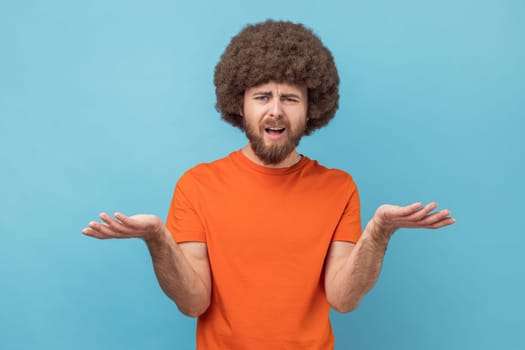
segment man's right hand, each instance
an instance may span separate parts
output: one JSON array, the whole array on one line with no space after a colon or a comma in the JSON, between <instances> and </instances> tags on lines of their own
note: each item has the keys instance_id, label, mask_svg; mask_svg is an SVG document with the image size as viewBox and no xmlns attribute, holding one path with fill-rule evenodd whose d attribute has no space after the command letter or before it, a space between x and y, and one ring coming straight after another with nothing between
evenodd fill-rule
<instances>
[{"instance_id":1,"label":"man's right hand","mask_svg":"<svg viewBox=\"0 0 525 350\"><path fill-rule=\"evenodd\" d=\"M116 213L114 218L106 213L102 213L98 216L102 219L103 223L92 221L88 224L90 226L82 230L85 235L100 239L121 238L140 238L146 241L160 239L164 231L163 221L158 216L146 214L141 214L130 216L128 217L120 213Z\"/></svg>"},{"instance_id":2,"label":"man's right hand","mask_svg":"<svg viewBox=\"0 0 525 350\"><path fill-rule=\"evenodd\" d=\"M160 218L154 215L139 214L128 217L120 213L115 213L114 218L104 212L99 215L103 223L91 221L86 229L82 230L83 234L99 239L122 238L140 238L145 241L153 261L154 269L161 288L177 305L182 312L191 317L197 317L206 311L211 301L211 276L206 242L190 242L176 243Z\"/></svg>"}]
</instances>

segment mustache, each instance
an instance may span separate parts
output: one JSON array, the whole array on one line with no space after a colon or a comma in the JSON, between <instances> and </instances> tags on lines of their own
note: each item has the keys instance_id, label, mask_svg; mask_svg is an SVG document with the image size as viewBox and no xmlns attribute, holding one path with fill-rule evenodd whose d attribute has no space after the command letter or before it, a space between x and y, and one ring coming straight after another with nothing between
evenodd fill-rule
<instances>
[{"instance_id":1,"label":"mustache","mask_svg":"<svg viewBox=\"0 0 525 350\"><path fill-rule=\"evenodd\" d=\"M264 128L287 128L289 127L289 123L287 120L281 119L280 120L270 119L271 120L266 120L262 122L261 126Z\"/></svg>"}]
</instances>

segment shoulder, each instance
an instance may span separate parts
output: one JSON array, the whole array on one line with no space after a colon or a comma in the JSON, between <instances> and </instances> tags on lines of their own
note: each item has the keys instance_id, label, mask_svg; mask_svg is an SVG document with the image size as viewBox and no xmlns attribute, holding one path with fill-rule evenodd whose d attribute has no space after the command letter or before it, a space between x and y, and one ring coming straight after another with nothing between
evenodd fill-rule
<instances>
[{"instance_id":1,"label":"shoulder","mask_svg":"<svg viewBox=\"0 0 525 350\"><path fill-rule=\"evenodd\" d=\"M222 178L225 178L227 173L231 173L234 166L232 159L232 154L227 156L210 162L200 163L189 169L182 175L178 181L178 186L191 186L204 183L209 183Z\"/></svg>"},{"instance_id":2,"label":"shoulder","mask_svg":"<svg viewBox=\"0 0 525 350\"><path fill-rule=\"evenodd\" d=\"M306 168L308 174L324 185L334 186L339 187L344 186L352 189L357 187L352 176L349 172L336 168L329 168L321 164L315 160L308 159L308 164Z\"/></svg>"}]
</instances>

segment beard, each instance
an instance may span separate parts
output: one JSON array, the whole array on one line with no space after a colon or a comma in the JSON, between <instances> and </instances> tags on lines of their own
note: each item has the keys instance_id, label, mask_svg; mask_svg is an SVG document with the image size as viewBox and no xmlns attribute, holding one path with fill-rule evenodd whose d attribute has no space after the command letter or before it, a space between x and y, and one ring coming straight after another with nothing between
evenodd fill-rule
<instances>
[{"instance_id":1,"label":"beard","mask_svg":"<svg viewBox=\"0 0 525 350\"><path fill-rule=\"evenodd\" d=\"M259 159L265 164L270 165L274 165L279 163L286 159L295 149L298 145L304 133L306 127L306 123L299 124L295 130L292 129L290 123L286 120L281 118L268 120L258 125L252 125L246 122L244 118L244 127L245 133L250 143L251 148ZM275 128L286 128L283 132L287 134L281 140L273 141L269 144L266 144L264 137L265 129L270 127Z\"/></svg>"}]
</instances>

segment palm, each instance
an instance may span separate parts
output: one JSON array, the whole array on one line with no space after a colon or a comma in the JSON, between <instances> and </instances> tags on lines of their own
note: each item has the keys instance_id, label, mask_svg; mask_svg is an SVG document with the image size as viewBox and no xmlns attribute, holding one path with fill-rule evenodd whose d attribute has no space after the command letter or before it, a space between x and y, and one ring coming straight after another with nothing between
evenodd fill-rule
<instances>
[{"instance_id":1,"label":"palm","mask_svg":"<svg viewBox=\"0 0 525 350\"><path fill-rule=\"evenodd\" d=\"M89 223L89 227L83 230L83 233L90 236L101 239L116 238L136 238L149 239L162 232L163 226L162 220L157 216L149 214L139 214L128 217L120 213L116 213L114 218L105 213L101 213L100 216L104 223L99 223L93 221Z\"/></svg>"},{"instance_id":2,"label":"palm","mask_svg":"<svg viewBox=\"0 0 525 350\"><path fill-rule=\"evenodd\" d=\"M450 211L446 209L433 212L433 210L437 208L437 203L433 202L423 207L420 203L415 203L404 207L386 204L379 207L376 211L374 218L377 224L385 228L393 230L400 228L426 228L435 229L452 224L456 221L450 217Z\"/></svg>"},{"instance_id":3,"label":"palm","mask_svg":"<svg viewBox=\"0 0 525 350\"><path fill-rule=\"evenodd\" d=\"M148 228L155 227L162 224L162 222L160 218L154 215L148 214L137 214L135 215L130 216L127 218L131 221L129 222L134 222L136 225L141 227Z\"/></svg>"}]
</instances>

